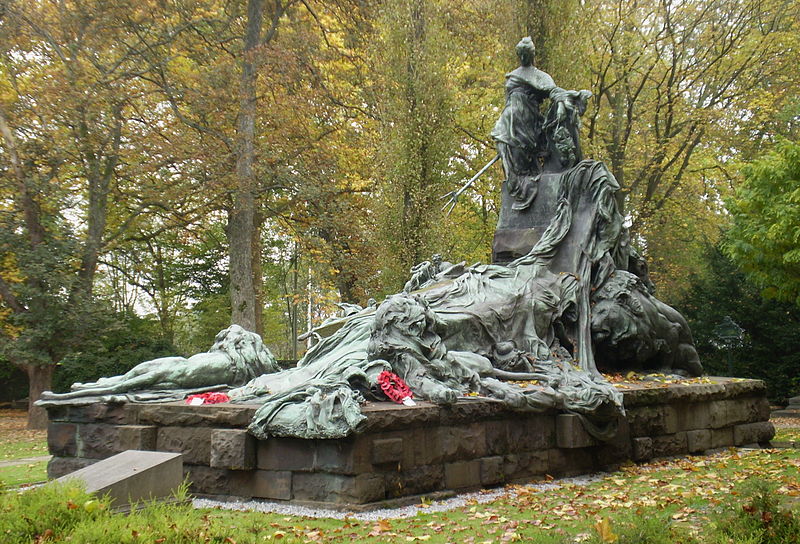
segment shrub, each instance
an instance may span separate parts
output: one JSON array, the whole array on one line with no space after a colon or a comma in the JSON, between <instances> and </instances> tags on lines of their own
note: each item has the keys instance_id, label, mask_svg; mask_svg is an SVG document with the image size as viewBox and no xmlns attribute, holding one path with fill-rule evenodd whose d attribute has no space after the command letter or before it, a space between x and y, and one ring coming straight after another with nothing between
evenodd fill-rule
<instances>
[{"instance_id":1,"label":"shrub","mask_svg":"<svg viewBox=\"0 0 800 544\"><path fill-rule=\"evenodd\" d=\"M99 518L108 516L108 501L96 498L86 492L76 482L67 484L52 484L28 491L20 492L4 492L0 494L0 541L9 544L36 542L60 539L69 534L75 525L82 522L96 523Z\"/></svg>"}]
</instances>

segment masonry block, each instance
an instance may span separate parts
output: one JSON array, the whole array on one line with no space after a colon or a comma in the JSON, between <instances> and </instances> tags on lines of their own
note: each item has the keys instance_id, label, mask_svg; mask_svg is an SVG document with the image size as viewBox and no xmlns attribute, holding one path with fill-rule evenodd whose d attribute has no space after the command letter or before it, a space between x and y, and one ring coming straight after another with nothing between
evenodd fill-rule
<instances>
[{"instance_id":1,"label":"masonry block","mask_svg":"<svg viewBox=\"0 0 800 544\"><path fill-rule=\"evenodd\" d=\"M481 485L480 461L476 459L467 461L458 461L445 464L444 468L445 482L446 489L456 489L477 487Z\"/></svg>"},{"instance_id":2,"label":"masonry block","mask_svg":"<svg viewBox=\"0 0 800 544\"><path fill-rule=\"evenodd\" d=\"M728 408L729 404L726 400L722 399L720 400L716 400L711 402L708 407L709 413L709 426L714 429L721 429L730 426L728 414Z\"/></svg>"},{"instance_id":3,"label":"masonry block","mask_svg":"<svg viewBox=\"0 0 800 544\"><path fill-rule=\"evenodd\" d=\"M214 468L243 470L255 469L255 439L244 430L236 429L216 429L211 432L210 466Z\"/></svg>"},{"instance_id":4,"label":"masonry block","mask_svg":"<svg viewBox=\"0 0 800 544\"><path fill-rule=\"evenodd\" d=\"M734 445L733 427L725 427L727 428L715 429L711 429L711 448L713 449L730 447Z\"/></svg>"},{"instance_id":5,"label":"masonry block","mask_svg":"<svg viewBox=\"0 0 800 544\"><path fill-rule=\"evenodd\" d=\"M638 437L671 434L678 430L678 414L676 409L672 407L664 405L646 405L637 407L630 409L627 413L627 418L629 423L632 436Z\"/></svg>"},{"instance_id":6,"label":"masonry block","mask_svg":"<svg viewBox=\"0 0 800 544\"><path fill-rule=\"evenodd\" d=\"M210 462L211 440L212 428L206 427L160 427L157 433L157 450L164 452L175 452L182 453L184 462L188 464L209 466Z\"/></svg>"},{"instance_id":7,"label":"masonry block","mask_svg":"<svg viewBox=\"0 0 800 544\"><path fill-rule=\"evenodd\" d=\"M203 465L183 465L184 476L190 483L189 490L193 493L211 495L237 495L238 491L233 485L234 481L230 475L231 471L221 468L214 468Z\"/></svg>"},{"instance_id":8,"label":"masonry block","mask_svg":"<svg viewBox=\"0 0 800 544\"><path fill-rule=\"evenodd\" d=\"M768 421L770 417L770 408L768 400L764 397L746 397L744 398L727 400L729 424L732 425L744 423L750 423L762 421Z\"/></svg>"},{"instance_id":9,"label":"masonry block","mask_svg":"<svg viewBox=\"0 0 800 544\"><path fill-rule=\"evenodd\" d=\"M687 435L685 431L677 433L652 437L653 453L653 457L662 457L687 454Z\"/></svg>"},{"instance_id":10,"label":"masonry block","mask_svg":"<svg viewBox=\"0 0 800 544\"><path fill-rule=\"evenodd\" d=\"M747 444L755 444L768 442L773 437L775 433L773 424L768 421L761 421L752 423L737 425L733 427L733 437L734 445L739 446Z\"/></svg>"},{"instance_id":11,"label":"masonry block","mask_svg":"<svg viewBox=\"0 0 800 544\"><path fill-rule=\"evenodd\" d=\"M257 468L265 470L312 471L315 465L316 442L312 440L306 440L294 438L284 438L272 437L266 440L257 442Z\"/></svg>"},{"instance_id":12,"label":"masonry block","mask_svg":"<svg viewBox=\"0 0 800 544\"><path fill-rule=\"evenodd\" d=\"M486 442L486 451L488 455L506 454L512 451L509 444L509 433L508 428L509 422L504 420L493 420L484 422L484 434Z\"/></svg>"},{"instance_id":13,"label":"masonry block","mask_svg":"<svg viewBox=\"0 0 800 544\"><path fill-rule=\"evenodd\" d=\"M624 417L618 419L617 426L617 431L614 437L607 441L603 442L597 441L598 445L594 450L598 467L603 468L615 468L630 460L632 456L632 445L630 433L630 426Z\"/></svg>"},{"instance_id":14,"label":"masonry block","mask_svg":"<svg viewBox=\"0 0 800 544\"><path fill-rule=\"evenodd\" d=\"M125 450L129 449L151 451L156 449L157 441L157 427L148 425L127 425L119 427L119 432L120 448Z\"/></svg>"},{"instance_id":15,"label":"masonry block","mask_svg":"<svg viewBox=\"0 0 800 544\"><path fill-rule=\"evenodd\" d=\"M54 457L49 460L47 468L47 473L48 479L56 479L81 469L98 462L98 459L90 459L74 457Z\"/></svg>"},{"instance_id":16,"label":"masonry block","mask_svg":"<svg viewBox=\"0 0 800 544\"><path fill-rule=\"evenodd\" d=\"M442 444L442 434L437 431L436 427L421 427L413 430L413 437L411 440L411 446L413 454L412 466L423 466L437 464L441 464L443 460Z\"/></svg>"},{"instance_id":17,"label":"masonry block","mask_svg":"<svg viewBox=\"0 0 800 544\"><path fill-rule=\"evenodd\" d=\"M438 441L443 460L448 461L452 460L473 459L481 457L486 455L486 442L483 425L479 423L473 424L442 427L433 432L438 432Z\"/></svg>"},{"instance_id":18,"label":"masonry block","mask_svg":"<svg viewBox=\"0 0 800 544\"><path fill-rule=\"evenodd\" d=\"M250 495L253 497L278 500L290 500L292 497L292 473L289 471L277 471L257 470L248 474Z\"/></svg>"},{"instance_id":19,"label":"masonry block","mask_svg":"<svg viewBox=\"0 0 800 544\"><path fill-rule=\"evenodd\" d=\"M689 453L698 453L712 448L711 447L712 442L711 437L711 430L707 429L694 430L686 431L687 445L687 449Z\"/></svg>"},{"instance_id":20,"label":"masonry block","mask_svg":"<svg viewBox=\"0 0 800 544\"><path fill-rule=\"evenodd\" d=\"M550 469L550 450L540 450L532 452L521 452L504 456L504 461L503 470L506 481L519 481L552 472Z\"/></svg>"},{"instance_id":21,"label":"masonry block","mask_svg":"<svg viewBox=\"0 0 800 544\"><path fill-rule=\"evenodd\" d=\"M508 423L508 440L510 451L527 451L546 450L556 446L556 421L553 414L540 415L536 414L532 414L520 419L511 419Z\"/></svg>"},{"instance_id":22,"label":"masonry block","mask_svg":"<svg viewBox=\"0 0 800 544\"><path fill-rule=\"evenodd\" d=\"M292 477L292 495L295 500L334 503L352 503L363 504L385 499L385 484L382 476L374 474L366 474L355 476L337 475L322 473L294 473Z\"/></svg>"},{"instance_id":23,"label":"masonry block","mask_svg":"<svg viewBox=\"0 0 800 544\"><path fill-rule=\"evenodd\" d=\"M486 486L495 485L503 482L505 477L504 470L504 458L501 456L492 456L480 459L480 484Z\"/></svg>"},{"instance_id":24,"label":"masonry block","mask_svg":"<svg viewBox=\"0 0 800 544\"><path fill-rule=\"evenodd\" d=\"M556 439L558 448L567 448L569 449L586 447L596 445L597 441L587 432L579 416L572 414L561 414L556 417Z\"/></svg>"},{"instance_id":25,"label":"masonry block","mask_svg":"<svg viewBox=\"0 0 800 544\"><path fill-rule=\"evenodd\" d=\"M711 416L708 403L692 403L674 407L676 414L678 426L678 430L683 430L687 431L694 430L707 430L711 425Z\"/></svg>"},{"instance_id":26,"label":"masonry block","mask_svg":"<svg viewBox=\"0 0 800 544\"><path fill-rule=\"evenodd\" d=\"M404 448L403 439L399 438L392 438L376 439L372 441L372 464L378 464L399 463L402 461Z\"/></svg>"},{"instance_id":27,"label":"masonry block","mask_svg":"<svg viewBox=\"0 0 800 544\"><path fill-rule=\"evenodd\" d=\"M69 423L49 421L48 426L48 431L47 435L48 449L51 454L58 457L67 457L76 456L77 452L77 424Z\"/></svg>"},{"instance_id":28,"label":"masonry block","mask_svg":"<svg viewBox=\"0 0 800 544\"><path fill-rule=\"evenodd\" d=\"M445 485L444 466L440 464L436 465L418 466L408 470L384 472L386 495L391 498L411 495L427 493L444 489Z\"/></svg>"},{"instance_id":29,"label":"masonry block","mask_svg":"<svg viewBox=\"0 0 800 544\"><path fill-rule=\"evenodd\" d=\"M313 443L314 462L313 469L331 473L352 475L372 471L371 454L372 438L364 435L357 436L336 440L318 440ZM303 461L308 461L311 451L303 451L302 456ZM308 470L307 466L300 469Z\"/></svg>"},{"instance_id":30,"label":"masonry block","mask_svg":"<svg viewBox=\"0 0 800 544\"><path fill-rule=\"evenodd\" d=\"M594 458L591 452L586 449L563 449L555 448L548 451L548 474L562 476L570 476L590 472L596 468Z\"/></svg>"},{"instance_id":31,"label":"masonry block","mask_svg":"<svg viewBox=\"0 0 800 544\"><path fill-rule=\"evenodd\" d=\"M653 457L653 439L650 437L638 437L632 439L632 456L635 461L647 461Z\"/></svg>"}]
</instances>

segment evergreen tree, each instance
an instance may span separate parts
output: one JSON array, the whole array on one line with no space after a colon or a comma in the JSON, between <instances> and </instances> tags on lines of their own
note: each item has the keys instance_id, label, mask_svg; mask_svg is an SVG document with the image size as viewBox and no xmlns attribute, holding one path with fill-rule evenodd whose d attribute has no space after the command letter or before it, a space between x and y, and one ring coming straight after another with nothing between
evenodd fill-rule
<instances>
[{"instance_id":1,"label":"evergreen tree","mask_svg":"<svg viewBox=\"0 0 800 544\"><path fill-rule=\"evenodd\" d=\"M709 269L706 275L696 275L691 278L689 290L683 300L675 306L687 317L702 362L708 374L762 379L768 383L768 394L771 399L779 401L797 394L800 389L800 353L796 350L800 342L800 307L763 298L758 287L749 282L743 273L717 248L711 248L708 255ZM728 353L725 348L716 347L721 344L715 330L727 315L744 330L743 342Z\"/></svg>"}]
</instances>

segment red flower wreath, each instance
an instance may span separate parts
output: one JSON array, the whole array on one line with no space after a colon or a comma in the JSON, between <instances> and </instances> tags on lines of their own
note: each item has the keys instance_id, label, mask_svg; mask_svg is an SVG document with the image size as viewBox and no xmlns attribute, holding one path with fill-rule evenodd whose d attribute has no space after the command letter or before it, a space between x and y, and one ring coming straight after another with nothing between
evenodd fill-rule
<instances>
[{"instance_id":1,"label":"red flower wreath","mask_svg":"<svg viewBox=\"0 0 800 544\"><path fill-rule=\"evenodd\" d=\"M388 371L382 371L378 377L377 381L384 394L391 400L397 403L403 403L403 400L407 398L413 398L413 394L407 384L397 375Z\"/></svg>"},{"instance_id":2,"label":"red flower wreath","mask_svg":"<svg viewBox=\"0 0 800 544\"><path fill-rule=\"evenodd\" d=\"M191 395L187 397L185 402L188 404L191 404L193 399L198 398L203 400L200 404L213 404L229 402L231 400L227 394L218 392L207 392L209 393L195 394Z\"/></svg>"}]
</instances>

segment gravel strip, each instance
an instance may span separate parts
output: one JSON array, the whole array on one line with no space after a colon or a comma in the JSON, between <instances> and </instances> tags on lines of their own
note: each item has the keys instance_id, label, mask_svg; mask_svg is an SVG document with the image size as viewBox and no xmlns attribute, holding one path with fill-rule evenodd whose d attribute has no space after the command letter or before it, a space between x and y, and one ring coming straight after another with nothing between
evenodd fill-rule
<instances>
[{"instance_id":1,"label":"gravel strip","mask_svg":"<svg viewBox=\"0 0 800 544\"><path fill-rule=\"evenodd\" d=\"M516 496L515 488L502 488L494 490L486 490L462 494L424 506L418 505L411 505L390 509L378 509L366 512L353 513L321 508L317 509L303 506L259 500L235 501L221 501L197 498L192 501L195 508L215 508L242 511L253 511L314 518L352 519L364 521L413 517L420 513L441 512L451 510L475 503L487 503L502 497ZM578 477L565 478L543 483L526 484L520 487L540 492L555 489L568 484L585 485L603 478L608 473L597 473Z\"/></svg>"}]
</instances>

